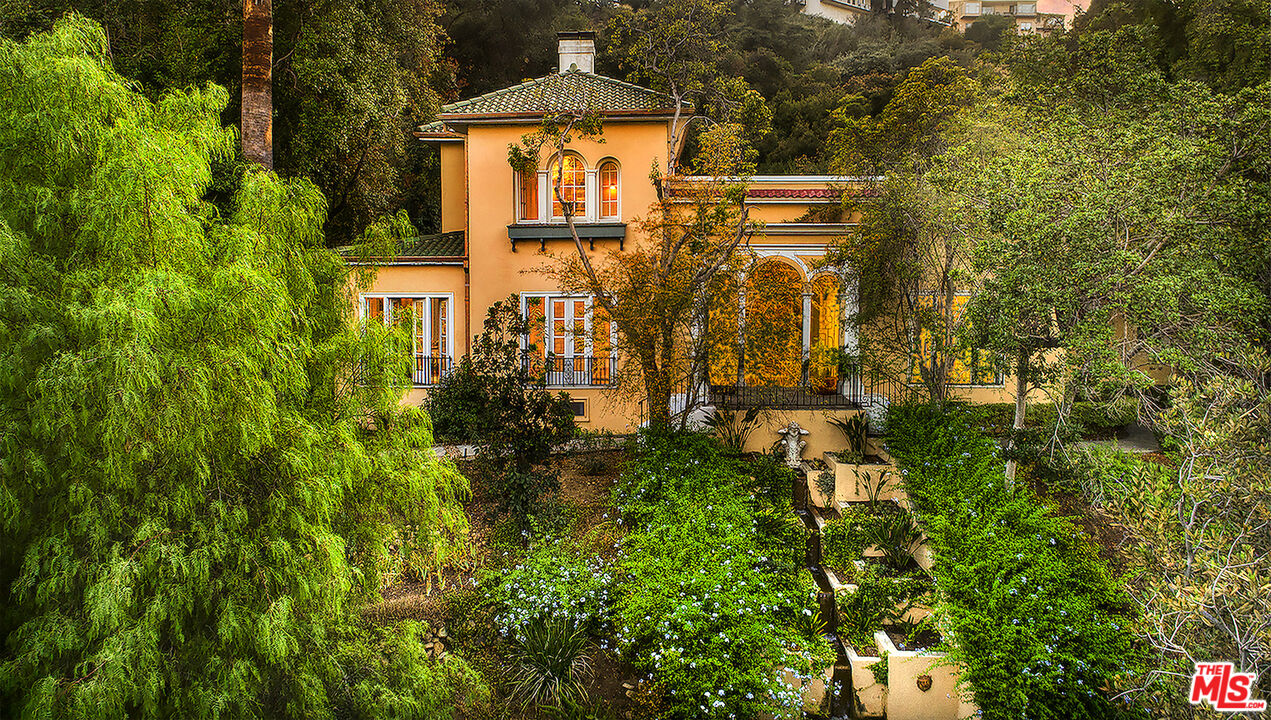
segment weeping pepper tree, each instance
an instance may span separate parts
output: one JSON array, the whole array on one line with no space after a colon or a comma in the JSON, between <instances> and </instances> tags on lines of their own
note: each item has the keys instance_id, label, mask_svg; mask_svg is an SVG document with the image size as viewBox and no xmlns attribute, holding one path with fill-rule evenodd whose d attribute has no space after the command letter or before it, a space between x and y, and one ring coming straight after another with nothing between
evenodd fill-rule
<instances>
[{"instance_id":1,"label":"weeping pepper tree","mask_svg":"<svg viewBox=\"0 0 1271 720\"><path fill-rule=\"evenodd\" d=\"M233 718L438 717L479 695L481 683L460 659L429 662L414 625L370 632L351 622L358 605L375 597L382 578L409 566L422 573L460 552L466 521L458 503L464 480L430 453L430 424L418 410L398 406L408 369L394 331L350 325L346 266L323 246L324 199L311 184L256 170L236 179L237 193L221 208L205 200L216 164L233 159L237 138L218 121L228 94L214 86L167 94L153 103L111 68L104 33L93 23L71 15L50 33L0 45L0 545L0 705L17 717Z\"/></svg>"}]
</instances>

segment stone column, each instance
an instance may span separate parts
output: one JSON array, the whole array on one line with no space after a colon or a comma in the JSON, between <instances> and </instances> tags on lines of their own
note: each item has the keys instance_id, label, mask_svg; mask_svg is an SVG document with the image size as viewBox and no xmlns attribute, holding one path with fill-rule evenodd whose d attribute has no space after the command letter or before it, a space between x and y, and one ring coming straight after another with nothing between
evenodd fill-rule
<instances>
[{"instance_id":1,"label":"stone column","mask_svg":"<svg viewBox=\"0 0 1271 720\"><path fill-rule=\"evenodd\" d=\"M805 290L802 295L802 346L801 371L802 383L806 386L809 381L809 368L811 341L811 322L812 294L810 284L805 284Z\"/></svg>"},{"instance_id":2,"label":"stone column","mask_svg":"<svg viewBox=\"0 0 1271 720\"><path fill-rule=\"evenodd\" d=\"M745 386L745 374L744 370L745 356L746 298L746 272L740 272L738 282L738 293L739 313L738 320L737 387Z\"/></svg>"}]
</instances>

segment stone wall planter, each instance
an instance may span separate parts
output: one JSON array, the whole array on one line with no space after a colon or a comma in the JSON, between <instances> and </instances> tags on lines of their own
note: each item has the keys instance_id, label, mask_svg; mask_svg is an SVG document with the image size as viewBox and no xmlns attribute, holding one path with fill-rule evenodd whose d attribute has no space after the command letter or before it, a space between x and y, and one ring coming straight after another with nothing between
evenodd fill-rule
<instances>
[{"instance_id":1,"label":"stone wall planter","mask_svg":"<svg viewBox=\"0 0 1271 720\"><path fill-rule=\"evenodd\" d=\"M887 713L888 687L875 681L871 667L882 660L880 656L864 656L857 654L851 646L845 643L844 645L847 658L851 668L852 686L852 695L855 711L852 716L860 718L884 718Z\"/></svg>"},{"instance_id":2,"label":"stone wall planter","mask_svg":"<svg viewBox=\"0 0 1271 720\"><path fill-rule=\"evenodd\" d=\"M880 477L885 477L888 484L879 495L879 499L897 499L907 497L901 487L899 470L894 465L887 463L868 463L852 464L840 462L835 454L827 452L824 456L827 465L835 474L835 503L865 501L869 499L867 487L878 482Z\"/></svg>"},{"instance_id":3,"label":"stone wall planter","mask_svg":"<svg viewBox=\"0 0 1271 720\"><path fill-rule=\"evenodd\" d=\"M834 665L832 664L826 668L814 674L806 681L793 670L787 667L782 669L786 681L801 692L804 710L810 713L817 714L824 713L828 706L828 690L832 685L834 670Z\"/></svg>"},{"instance_id":4,"label":"stone wall planter","mask_svg":"<svg viewBox=\"0 0 1271 720\"><path fill-rule=\"evenodd\" d=\"M886 710L889 717L911 720L956 720L975 716L979 709L973 702L963 699L963 692L958 686L959 673L957 667L949 663L943 653L928 651L902 651L897 649L885 632L879 630L874 637L881 653L886 653L888 658L888 678Z\"/></svg>"}]
</instances>

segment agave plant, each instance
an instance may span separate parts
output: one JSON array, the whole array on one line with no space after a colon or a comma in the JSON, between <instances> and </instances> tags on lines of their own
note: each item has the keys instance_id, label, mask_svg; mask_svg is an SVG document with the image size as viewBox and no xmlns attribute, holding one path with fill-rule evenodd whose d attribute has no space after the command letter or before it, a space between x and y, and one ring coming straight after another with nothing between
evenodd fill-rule
<instances>
[{"instance_id":1,"label":"agave plant","mask_svg":"<svg viewBox=\"0 0 1271 720\"><path fill-rule=\"evenodd\" d=\"M516 640L512 653L514 665L510 677L513 687L513 697L519 699L524 707L533 704L559 707L566 703L580 703L586 698L585 680L590 677L592 671L590 657L586 654L587 634L570 623L561 620L539 621L530 624L523 636Z\"/></svg>"},{"instance_id":2,"label":"agave plant","mask_svg":"<svg viewBox=\"0 0 1271 720\"><path fill-rule=\"evenodd\" d=\"M869 509L872 514L876 512L884 492L890 484L892 473L887 470L879 470L876 474L872 472L859 472L864 489Z\"/></svg>"},{"instance_id":3,"label":"agave plant","mask_svg":"<svg viewBox=\"0 0 1271 720\"><path fill-rule=\"evenodd\" d=\"M845 463L852 464L859 463L864 459L865 441L867 429L868 419L863 413L858 413L849 418L830 418L828 422L843 433L848 443L846 450L841 455Z\"/></svg>"}]
</instances>

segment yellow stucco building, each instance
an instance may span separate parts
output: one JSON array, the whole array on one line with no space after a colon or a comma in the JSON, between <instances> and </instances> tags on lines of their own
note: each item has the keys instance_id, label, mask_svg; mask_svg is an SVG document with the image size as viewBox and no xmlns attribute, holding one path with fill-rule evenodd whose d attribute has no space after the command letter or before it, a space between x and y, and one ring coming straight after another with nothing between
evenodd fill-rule
<instances>
[{"instance_id":1,"label":"yellow stucco building","mask_svg":"<svg viewBox=\"0 0 1271 720\"><path fill-rule=\"evenodd\" d=\"M536 327L524 346L544 368L547 387L570 393L580 426L628 433L640 424L639 402L618 398L612 386L621 359L614 356L616 329L593 309L592 298L561 292L547 275L535 271L575 248L551 184L560 176L565 200L578 203L573 220L591 252L624 251L640 240L635 222L657 200L657 189L649 178L650 166L666 168L669 153L678 153L675 109L666 95L594 73L594 40L590 32L560 34L560 72L442 107L437 121L420 128L416 136L440 152L442 233L417 240L390 261L380 262L373 284L358 290L357 305L363 319L387 321L409 307L415 326L415 378L407 401L418 402L469 349L489 306L515 292ZM856 331L843 320L852 314L856 294L831 270L815 266L835 237L852 232L851 218L837 218L844 190L867 186L871 179L824 175L758 176L748 178L746 203L763 230L749 241L748 251L755 261L738 283L738 314L780 311L791 315L787 340L749 349L741 331L737 358L711 370L701 401L735 408L759 403L782 419L788 416L806 426L823 427L825 414L842 415L879 404L898 388L870 386L817 360L833 349L856 350ZM541 124L545 114L583 110L598 112L604 120L601 138L574 140L559 170L545 154L536 170L517 172L508 161L508 148ZM978 400L1005 400L999 377L974 389ZM838 435L828 431L811 439L810 452ZM664 179L664 183L693 183L692 176Z\"/></svg>"}]
</instances>

